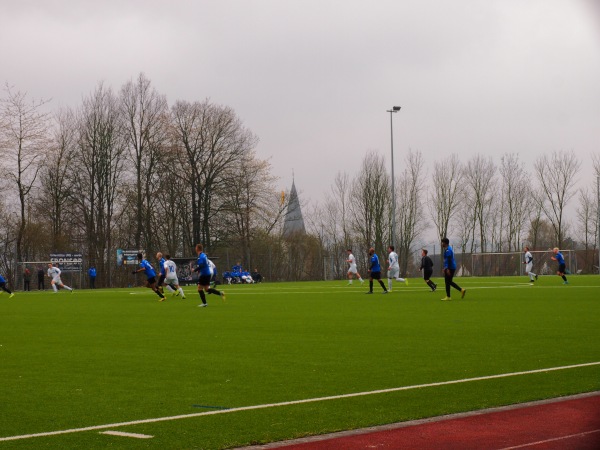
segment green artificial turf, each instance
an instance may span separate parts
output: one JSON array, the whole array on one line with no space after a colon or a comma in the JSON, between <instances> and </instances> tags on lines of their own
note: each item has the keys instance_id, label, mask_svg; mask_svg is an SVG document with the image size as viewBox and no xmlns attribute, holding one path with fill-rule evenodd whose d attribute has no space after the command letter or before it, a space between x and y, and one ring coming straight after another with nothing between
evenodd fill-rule
<instances>
[{"instance_id":1,"label":"green artificial turf","mask_svg":"<svg viewBox=\"0 0 600 450\"><path fill-rule=\"evenodd\" d=\"M600 389L600 365L433 386L423 385L600 361L600 276L572 276L568 287L557 277L548 275L531 287L525 278L459 278L455 280L468 291L464 300L455 290L451 302L443 302L443 279L437 292L431 293L422 280L411 279L409 287L396 282L392 293L383 296L377 284L372 295L365 295L367 283L348 286L346 281L225 286L227 302L210 294L208 308L198 308L199 298L191 286L186 289L187 300L170 297L163 303L148 289L84 290L71 293L32 292L0 297L0 438L214 411L219 413L108 429L151 435L151 440L99 434L102 429L0 442L1 448L225 448L529 401ZM399 391L242 411L228 409L398 388L415 387Z\"/></svg>"}]
</instances>

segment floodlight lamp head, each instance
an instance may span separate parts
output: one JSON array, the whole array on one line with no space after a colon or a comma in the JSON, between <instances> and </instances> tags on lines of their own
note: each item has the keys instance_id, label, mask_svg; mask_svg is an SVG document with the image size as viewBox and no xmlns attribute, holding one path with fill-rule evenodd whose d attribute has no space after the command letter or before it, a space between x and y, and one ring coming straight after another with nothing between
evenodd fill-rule
<instances>
[{"instance_id":1,"label":"floodlight lamp head","mask_svg":"<svg viewBox=\"0 0 600 450\"><path fill-rule=\"evenodd\" d=\"M394 112L396 112L400 111L401 107L399 106L394 106L393 109Z\"/></svg>"}]
</instances>

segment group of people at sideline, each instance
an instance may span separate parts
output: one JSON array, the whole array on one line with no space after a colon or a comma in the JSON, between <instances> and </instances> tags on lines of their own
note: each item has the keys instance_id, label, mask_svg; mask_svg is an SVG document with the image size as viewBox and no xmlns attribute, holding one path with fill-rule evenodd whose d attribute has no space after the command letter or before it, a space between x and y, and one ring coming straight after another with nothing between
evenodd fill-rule
<instances>
[{"instance_id":1,"label":"group of people at sideline","mask_svg":"<svg viewBox=\"0 0 600 450\"><path fill-rule=\"evenodd\" d=\"M378 257L373 247L369 248L368 254L369 258L369 289L365 294L373 294L373 286L375 279L383 289L383 294L387 294L392 291L393 281L398 281L408 285L408 279L399 277L399 267L398 256L391 244L388 248L387 269L387 287L382 280L382 268ZM444 277L446 295L441 301L451 301L451 288L460 292L461 298L465 297L466 289L462 288L454 281L457 265L453 249L448 238L444 236L441 240L443 255L442 270ZM424 248L421 251L421 264L419 269L423 274L423 279L433 293L437 290L437 284L431 278L433 274L433 261L428 255L428 250ZM363 285L364 280L358 271L356 259L349 247L346 261L349 265L347 274L348 278L348 285L352 285L354 277ZM566 275L566 266L564 258L558 247L553 249L552 259L558 263L557 275L563 279L563 284L569 284ZM528 246L523 249L524 255L525 272L530 278L532 284L538 279L538 275L533 272L533 257Z\"/></svg>"},{"instance_id":2,"label":"group of people at sideline","mask_svg":"<svg viewBox=\"0 0 600 450\"><path fill-rule=\"evenodd\" d=\"M240 262L239 262L232 267L231 271L225 271L222 276L223 278L223 282L229 284L235 283L250 284L255 283L259 283L263 281L263 276L259 273L257 268L251 273L243 268Z\"/></svg>"}]
</instances>

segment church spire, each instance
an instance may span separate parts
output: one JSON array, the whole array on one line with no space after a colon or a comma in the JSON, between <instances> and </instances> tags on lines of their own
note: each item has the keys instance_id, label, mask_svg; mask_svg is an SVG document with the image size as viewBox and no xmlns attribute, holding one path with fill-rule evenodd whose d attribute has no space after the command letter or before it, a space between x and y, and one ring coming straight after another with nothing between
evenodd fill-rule
<instances>
[{"instance_id":1,"label":"church spire","mask_svg":"<svg viewBox=\"0 0 600 450\"><path fill-rule=\"evenodd\" d=\"M305 234L306 232L298 196L295 185L295 181L293 180L286 214L284 219L283 236L287 238L295 234Z\"/></svg>"}]
</instances>

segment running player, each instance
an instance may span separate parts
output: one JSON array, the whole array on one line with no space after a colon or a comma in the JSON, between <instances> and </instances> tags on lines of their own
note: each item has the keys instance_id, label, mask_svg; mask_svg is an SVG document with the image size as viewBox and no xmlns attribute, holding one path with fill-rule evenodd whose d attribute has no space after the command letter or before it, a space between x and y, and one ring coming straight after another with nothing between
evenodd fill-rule
<instances>
[{"instance_id":1,"label":"running player","mask_svg":"<svg viewBox=\"0 0 600 450\"><path fill-rule=\"evenodd\" d=\"M9 297L10 298L14 297L15 294L9 289L6 286L7 282L6 281L2 275L0 275L0 287L1 289L9 294L10 294Z\"/></svg>"},{"instance_id":2,"label":"running player","mask_svg":"<svg viewBox=\"0 0 600 450\"><path fill-rule=\"evenodd\" d=\"M170 255L166 254L165 257L164 269L166 274L165 278L165 282L167 286L171 288L173 295L177 296L181 295L182 300L186 298L183 290L179 284L177 274L177 270L176 263L170 259Z\"/></svg>"},{"instance_id":3,"label":"running player","mask_svg":"<svg viewBox=\"0 0 600 450\"><path fill-rule=\"evenodd\" d=\"M370 262L371 262L369 270L370 274L369 283L369 291L365 294L373 294L373 280L377 280L380 285L384 290L383 294L387 294L388 292L381 278L381 268L377 254L375 252L374 247L369 249Z\"/></svg>"},{"instance_id":4,"label":"running player","mask_svg":"<svg viewBox=\"0 0 600 450\"><path fill-rule=\"evenodd\" d=\"M446 301L451 300L450 287L453 287L461 292L461 298L464 298L467 289L463 289L454 282L453 278L456 271L456 263L453 250L449 243L449 238L444 237L441 242L442 249L444 249L444 264L443 268L445 280L446 297L441 300Z\"/></svg>"},{"instance_id":5,"label":"running player","mask_svg":"<svg viewBox=\"0 0 600 450\"><path fill-rule=\"evenodd\" d=\"M419 270L423 270L423 277L426 284L430 287L432 292L433 292L437 289L437 285L430 279L433 273L433 262L428 255L428 249L422 249L421 257L422 255L421 265Z\"/></svg>"},{"instance_id":6,"label":"running player","mask_svg":"<svg viewBox=\"0 0 600 450\"><path fill-rule=\"evenodd\" d=\"M204 254L202 244L196 244L195 250L196 250L198 256L197 261L197 266L195 270L199 273L198 283L197 281L198 290L202 303L199 307L206 307L207 305L205 293L220 295L223 300L226 300L225 292L216 290L210 286L211 275L210 266L208 263L208 259L205 253Z\"/></svg>"},{"instance_id":7,"label":"running player","mask_svg":"<svg viewBox=\"0 0 600 450\"><path fill-rule=\"evenodd\" d=\"M138 252L137 257L139 264L140 268L131 273L136 274L143 271L147 278L146 287L154 291L160 298L161 303L166 299L163 293L162 294L156 285L156 273L150 262L143 258L143 254Z\"/></svg>"},{"instance_id":8,"label":"running player","mask_svg":"<svg viewBox=\"0 0 600 450\"><path fill-rule=\"evenodd\" d=\"M566 272L566 266L564 258L562 254L559 250L559 248L554 248L553 250L554 256L551 257L551 259L558 262L558 266L557 275L561 277L563 280L563 284L567 285L568 284L569 284L565 274Z\"/></svg>"},{"instance_id":9,"label":"running player","mask_svg":"<svg viewBox=\"0 0 600 450\"><path fill-rule=\"evenodd\" d=\"M394 246L388 246L388 267L387 271L388 279L388 291L391 292L392 290L392 279L395 279L408 285L408 280L403 278L399 278L399 265L398 256L395 251Z\"/></svg>"},{"instance_id":10,"label":"running player","mask_svg":"<svg viewBox=\"0 0 600 450\"><path fill-rule=\"evenodd\" d=\"M59 292L58 291L58 287L64 288L74 293L74 289L64 284L61 279L60 274L61 276L61 271L58 267L58 263L55 267L52 263L48 263L48 269L47 274L51 279L51 285L55 293Z\"/></svg>"},{"instance_id":11,"label":"running player","mask_svg":"<svg viewBox=\"0 0 600 450\"><path fill-rule=\"evenodd\" d=\"M538 279L538 275L532 272L533 266L533 257L528 246L524 246L524 259L523 264L525 264L525 271L527 275L529 275L530 279L530 283L534 284L534 281Z\"/></svg>"},{"instance_id":12,"label":"running player","mask_svg":"<svg viewBox=\"0 0 600 450\"><path fill-rule=\"evenodd\" d=\"M361 284L361 286L364 282L364 281L358 271L357 268L356 260L353 254L351 249L347 250L348 257L346 261L350 264L350 266L347 273L348 274L348 278L349 280L348 285L351 285L353 280L353 275L357 277Z\"/></svg>"}]
</instances>

